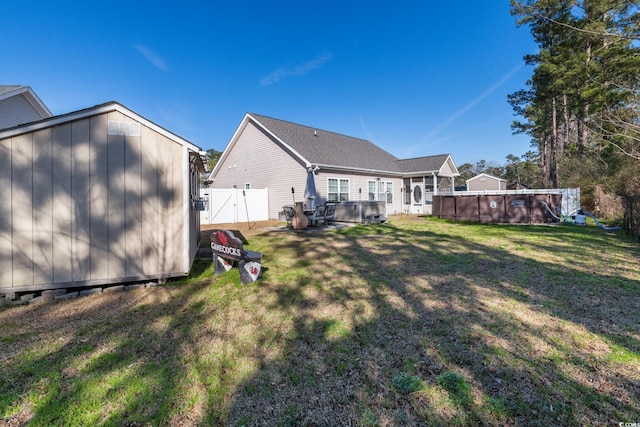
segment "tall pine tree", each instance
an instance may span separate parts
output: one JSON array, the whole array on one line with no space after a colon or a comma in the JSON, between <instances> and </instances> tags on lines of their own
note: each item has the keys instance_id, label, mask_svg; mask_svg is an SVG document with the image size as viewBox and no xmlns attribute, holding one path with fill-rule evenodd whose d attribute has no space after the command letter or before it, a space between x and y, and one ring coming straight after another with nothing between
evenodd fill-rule
<instances>
[{"instance_id":1,"label":"tall pine tree","mask_svg":"<svg viewBox=\"0 0 640 427\"><path fill-rule=\"evenodd\" d=\"M511 0L511 11L519 24L528 26L539 48L538 53L525 57L525 61L534 67L532 78L528 81L528 88L509 95L509 101L522 120L514 122L513 130L531 135L533 146L538 153L542 183L546 186L555 187L585 182L578 174L588 174L592 181L605 184L626 199L640 198L640 189L635 184L640 164L640 90L640 63L639 20L640 6L636 1L606 0ZM592 170L586 171L587 165L594 165Z\"/></svg>"}]
</instances>

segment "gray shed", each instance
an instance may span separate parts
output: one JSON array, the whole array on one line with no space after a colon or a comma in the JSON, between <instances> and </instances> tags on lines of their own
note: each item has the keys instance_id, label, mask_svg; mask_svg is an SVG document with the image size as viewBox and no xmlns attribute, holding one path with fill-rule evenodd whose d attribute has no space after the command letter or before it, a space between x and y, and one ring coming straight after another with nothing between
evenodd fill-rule
<instances>
[{"instance_id":1,"label":"gray shed","mask_svg":"<svg viewBox=\"0 0 640 427\"><path fill-rule=\"evenodd\" d=\"M505 179L493 176L485 173L482 173L467 180L466 179L467 191L503 190L507 190L507 182Z\"/></svg>"},{"instance_id":2,"label":"gray shed","mask_svg":"<svg viewBox=\"0 0 640 427\"><path fill-rule=\"evenodd\" d=\"M200 148L144 118L116 102L110 102L98 106L6 129L0 130L0 261L0 292L11 295L17 292L98 285L169 278L188 274L198 248L200 222L197 207L200 174L205 168Z\"/></svg>"}]
</instances>

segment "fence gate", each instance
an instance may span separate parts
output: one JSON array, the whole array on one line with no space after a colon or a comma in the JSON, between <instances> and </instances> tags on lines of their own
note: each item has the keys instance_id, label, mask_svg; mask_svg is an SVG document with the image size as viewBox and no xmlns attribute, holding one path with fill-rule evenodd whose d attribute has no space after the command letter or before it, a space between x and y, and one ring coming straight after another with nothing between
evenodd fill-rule
<instances>
[{"instance_id":1,"label":"fence gate","mask_svg":"<svg viewBox=\"0 0 640 427\"><path fill-rule=\"evenodd\" d=\"M201 218L201 224L215 224L245 222L263 221L268 220L268 189L238 189L236 188L226 189L201 188L199 196L205 200L204 210L200 212Z\"/></svg>"}]
</instances>

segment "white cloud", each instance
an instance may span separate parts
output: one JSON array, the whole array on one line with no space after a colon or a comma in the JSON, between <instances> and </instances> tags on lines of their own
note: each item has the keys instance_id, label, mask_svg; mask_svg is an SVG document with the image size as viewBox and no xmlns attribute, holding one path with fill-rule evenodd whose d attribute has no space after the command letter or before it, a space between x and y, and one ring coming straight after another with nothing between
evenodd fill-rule
<instances>
[{"instance_id":1,"label":"white cloud","mask_svg":"<svg viewBox=\"0 0 640 427\"><path fill-rule=\"evenodd\" d=\"M320 55L314 59L291 68L281 67L261 79L260 82L261 86L268 86L277 83L286 78L294 76L299 76L307 74L321 67L332 58L332 53L326 53L321 55Z\"/></svg>"},{"instance_id":2,"label":"white cloud","mask_svg":"<svg viewBox=\"0 0 640 427\"><path fill-rule=\"evenodd\" d=\"M160 70L164 72L168 72L169 68L163 58L158 55L155 51L148 47L143 45L134 45L135 49L139 51L143 56L146 59L153 65Z\"/></svg>"},{"instance_id":3,"label":"white cloud","mask_svg":"<svg viewBox=\"0 0 640 427\"><path fill-rule=\"evenodd\" d=\"M453 123L461 116L485 99L503 85L511 77L523 67L523 65L519 65L510 71L505 75L496 83L479 96L452 114L422 139L431 139L443 129Z\"/></svg>"}]
</instances>

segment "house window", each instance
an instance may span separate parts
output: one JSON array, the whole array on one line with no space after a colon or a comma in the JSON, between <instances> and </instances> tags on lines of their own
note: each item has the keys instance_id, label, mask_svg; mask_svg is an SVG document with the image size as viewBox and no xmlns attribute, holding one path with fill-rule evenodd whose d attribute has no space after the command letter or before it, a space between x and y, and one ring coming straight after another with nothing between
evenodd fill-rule
<instances>
[{"instance_id":1,"label":"house window","mask_svg":"<svg viewBox=\"0 0 640 427\"><path fill-rule=\"evenodd\" d=\"M369 201L373 201L375 200L376 188L376 181L368 181L368 199Z\"/></svg>"},{"instance_id":2,"label":"house window","mask_svg":"<svg viewBox=\"0 0 640 427\"><path fill-rule=\"evenodd\" d=\"M349 179L328 178L328 201L332 202L339 201L349 201Z\"/></svg>"},{"instance_id":3,"label":"house window","mask_svg":"<svg viewBox=\"0 0 640 427\"><path fill-rule=\"evenodd\" d=\"M249 189L251 189L251 183L245 183L244 186L244 188L248 190Z\"/></svg>"},{"instance_id":4,"label":"house window","mask_svg":"<svg viewBox=\"0 0 640 427\"><path fill-rule=\"evenodd\" d=\"M393 203L393 183L378 180L376 181L368 181L368 191L369 201L385 201L389 204Z\"/></svg>"}]
</instances>

